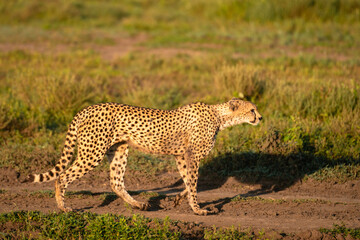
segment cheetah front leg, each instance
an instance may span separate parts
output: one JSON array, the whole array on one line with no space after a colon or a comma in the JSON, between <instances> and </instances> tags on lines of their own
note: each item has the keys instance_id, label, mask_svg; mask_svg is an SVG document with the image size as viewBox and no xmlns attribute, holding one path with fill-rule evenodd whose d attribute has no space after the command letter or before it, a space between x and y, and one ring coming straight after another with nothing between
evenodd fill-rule
<instances>
[{"instance_id":1,"label":"cheetah front leg","mask_svg":"<svg viewBox=\"0 0 360 240\"><path fill-rule=\"evenodd\" d=\"M197 187L198 175L199 161L198 161L194 159L190 159L186 162L188 162L188 171L186 183L186 187L188 194L188 200L191 207L195 214L200 215L207 215L209 211L200 209L200 208L197 201Z\"/></svg>"},{"instance_id":2,"label":"cheetah front leg","mask_svg":"<svg viewBox=\"0 0 360 240\"><path fill-rule=\"evenodd\" d=\"M128 153L129 149L128 148L128 144L116 144L110 148L107 154L110 164L110 184L113 191L126 202L132 206L133 208L137 208L141 210L147 210L150 206L150 204L137 201L129 195L129 193L125 190L124 179L125 170L127 162Z\"/></svg>"},{"instance_id":3,"label":"cheetah front leg","mask_svg":"<svg viewBox=\"0 0 360 240\"><path fill-rule=\"evenodd\" d=\"M187 174L184 180L186 187L188 198L189 203L191 207L195 214L200 215L204 215L216 213L216 211L211 211L205 210L200 208L197 201L197 190L198 176L198 172L200 160L202 157L201 153L198 155L190 153L186 153L188 154L185 154L185 160L186 164ZM185 194L185 189L181 194Z\"/></svg>"}]
</instances>

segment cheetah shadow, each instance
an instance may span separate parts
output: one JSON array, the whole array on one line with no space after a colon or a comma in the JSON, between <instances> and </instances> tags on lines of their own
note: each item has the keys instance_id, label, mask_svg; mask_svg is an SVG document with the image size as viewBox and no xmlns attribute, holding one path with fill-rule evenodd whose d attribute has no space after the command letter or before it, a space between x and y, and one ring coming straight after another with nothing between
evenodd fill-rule
<instances>
[{"instance_id":1,"label":"cheetah shadow","mask_svg":"<svg viewBox=\"0 0 360 240\"><path fill-rule=\"evenodd\" d=\"M69 193L71 194L67 194L67 196L90 196L95 197L102 196L100 197L104 199L102 201L98 206L95 206L99 208L104 207L110 205L112 202L120 200L122 201L120 197L118 196L113 192L96 192L94 193L90 191L76 191L74 192ZM150 207L147 211L157 211L161 209L160 202L162 199L166 198L166 195L162 194L155 194L155 196L148 196L146 201L150 203ZM144 194L145 196L149 194L148 190L132 191L129 190L128 192L131 196L135 196L139 195ZM93 206L88 206L90 207L86 207L74 209L74 211L79 212L84 212L87 210L93 209L95 207Z\"/></svg>"},{"instance_id":2,"label":"cheetah shadow","mask_svg":"<svg viewBox=\"0 0 360 240\"><path fill-rule=\"evenodd\" d=\"M221 188L225 185L231 188L234 183L250 185L256 185L256 189L231 197L227 197L199 203L202 208L214 207L221 211L224 205L231 202L232 198L237 196L244 197L252 197L264 195L269 193L281 191L286 189L301 181L305 177L325 168L334 168L341 165L360 164L360 159L342 158L335 161L324 156L313 154L315 153L294 152L290 154L273 154L257 152L244 152L240 153L226 153L213 158L207 158L200 167L199 172L198 192L208 191ZM128 191L133 196L148 191L154 191L160 195L151 197L147 200L151 205L150 211L157 211L162 209L160 201L167 197L171 199L184 189L184 185L182 180L179 175L179 179L176 182L169 185L158 188L141 191ZM115 193L104 193L96 194L105 194L104 201L97 207L103 207L118 199Z\"/></svg>"},{"instance_id":3,"label":"cheetah shadow","mask_svg":"<svg viewBox=\"0 0 360 240\"><path fill-rule=\"evenodd\" d=\"M250 185L258 185L257 189L248 191L247 193L236 195L242 197L253 197L284 190L301 181L305 177L325 168L336 168L340 166L349 165L360 164L360 159L343 158L334 160L321 155L316 155L310 152L294 152L290 154L277 154L246 152L241 153L227 153L208 160L199 168L199 177L198 192L206 191L220 188L227 184L230 177L233 182ZM200 204L201 207L213 205L221 211L224 205L230 202L232 198L224 198Z\"/></svg>"},{"instance_id":4,"label":"cheetah shadow","mask_svg":"<svg viewBox=\"0 0 360 240\"><path fill-rule=\"evenodd\" d=\"M101 203L97 206L95 206L99 208L104 207L110 205L112 202L120 200L123 201L113 192L108 192L106 191L102 192L80 191L73 191L66 194L67 197L82 197L84 196L99 197L103 198ZM150 203L151 207L147 210L150 211L157 211L161 209L160 205L160 201L165 198L166 198L166 196L162 194L155 194L155 196L149 196L147 200ZM142 190L138 191L128 191L128 193L132 196L134 196L141 195L143 192L145 196L148 194L148 190ZM89 206L87 207L78 208L72 209L76 212L86 212L84 211L90 210L94 208L94 206Z\"/></svg>"}]
</instances>

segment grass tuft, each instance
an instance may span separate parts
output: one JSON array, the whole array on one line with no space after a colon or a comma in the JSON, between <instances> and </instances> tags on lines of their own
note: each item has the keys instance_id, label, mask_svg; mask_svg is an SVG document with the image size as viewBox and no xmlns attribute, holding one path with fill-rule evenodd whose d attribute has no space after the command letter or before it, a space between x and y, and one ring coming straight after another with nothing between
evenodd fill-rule
<instances>
[{"instance_id":1,"label":"grass tuft","mask_svg":"<svg viewBox=\"0 0 360 240\"><path fill-rule=\"evenodd\" d=\"M334 238L338 238L339 235L345 237L350 236L355 239L359 239L360 237L360 228L353 228L355 229L348 228L344 225L340 225L334 224L333 228L331 229L320 228L320 232L326 233L330 233Z\"/></svg>"},{"instance_id":2,"label":"grass tuft","mask_svg":"<svg viewBox=\"0 0 360 240\"><path fill-rule=\"evenodd\" d=\"M179 239L180 233L176 231L169 231L169 221L154 221L135 214L129 218L118 215L107 214L101 215L90 213L77 214L79 213L44 214L39 212L28 212L22 211L0 214L0 224L11 224L19 226L21 228L10 228L10 231L4 233L5 239L18 238L32 238L37 237L50 239L77 239L81 238L92 239L117 239L121 238L146 239L158 239L162 238L171 239Z\"/></svg>"}]
</instances>

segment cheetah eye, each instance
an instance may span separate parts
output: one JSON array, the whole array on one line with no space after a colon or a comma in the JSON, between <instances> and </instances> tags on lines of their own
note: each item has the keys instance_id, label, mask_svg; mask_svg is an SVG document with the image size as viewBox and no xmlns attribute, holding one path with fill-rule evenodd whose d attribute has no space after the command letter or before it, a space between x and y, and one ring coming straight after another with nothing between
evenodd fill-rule
<instances>
[{"instance_id":1,"label":"cheetah eye","mask_svg":"<svg viewBox=\"0 0 360 240\"><path fill-rule=\"evenodd\" d=\"M255 109L251 109L251 112L254 113L255 113Z\"/></svg>"}]
</instances>

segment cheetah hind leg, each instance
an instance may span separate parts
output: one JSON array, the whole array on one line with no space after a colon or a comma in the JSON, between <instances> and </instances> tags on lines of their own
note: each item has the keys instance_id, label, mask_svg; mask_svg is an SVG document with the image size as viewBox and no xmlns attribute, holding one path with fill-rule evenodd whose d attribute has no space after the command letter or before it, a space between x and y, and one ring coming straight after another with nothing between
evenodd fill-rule
<instances>
[{"instance_id":1,"label":"cheetah hind leg","mask_svg":"<svg viewBox=\"0 0 360 240\"><path fill-rule=\"evenodd\" d=\"M128 144L116 144L110 148L107 153L108 158L110 163L110 184L112 189L117 195L134 208L137 208L141 210L147 210L151 207L149 203L140 202L131 197L125 188L124 181L124 177L128 154Z\"/></svg>"},{"instance_id":2,"label":"cheetah hind leg","mask_svg":"<svg viewBox=\"0 0 360 240\"><path fill-rule=\"evenodd\" d=\"M87 162L82 159L82 158L78 156L78 157L75 161L65 172L61 173L58 179L56 179L55 184L55 196L57 204L59 209L65 212L69 212L73 210L69 207L65 207L64 203L64 199L65 191L69 184L75 180L80 178L98 165L100 161ZM79 147L79 155L84 155L85 149ZM102 159L103 155L102 155L97 159Z\"/></svg>"},{"instance_id":3,"label":"cheetah hind leg","mask_svg":"<svg viewBox=\"0 0 360 240\"><path fill-rule=\"evenodd\" d=\"M61 185L58 178L55 182L55 196L58 208L62 211L65 212L69 212L73 211L72 208L68 207L65 207L64 203L64 199L65 189L62 185L62 183Z\"/></svg>"}]
</instances>

